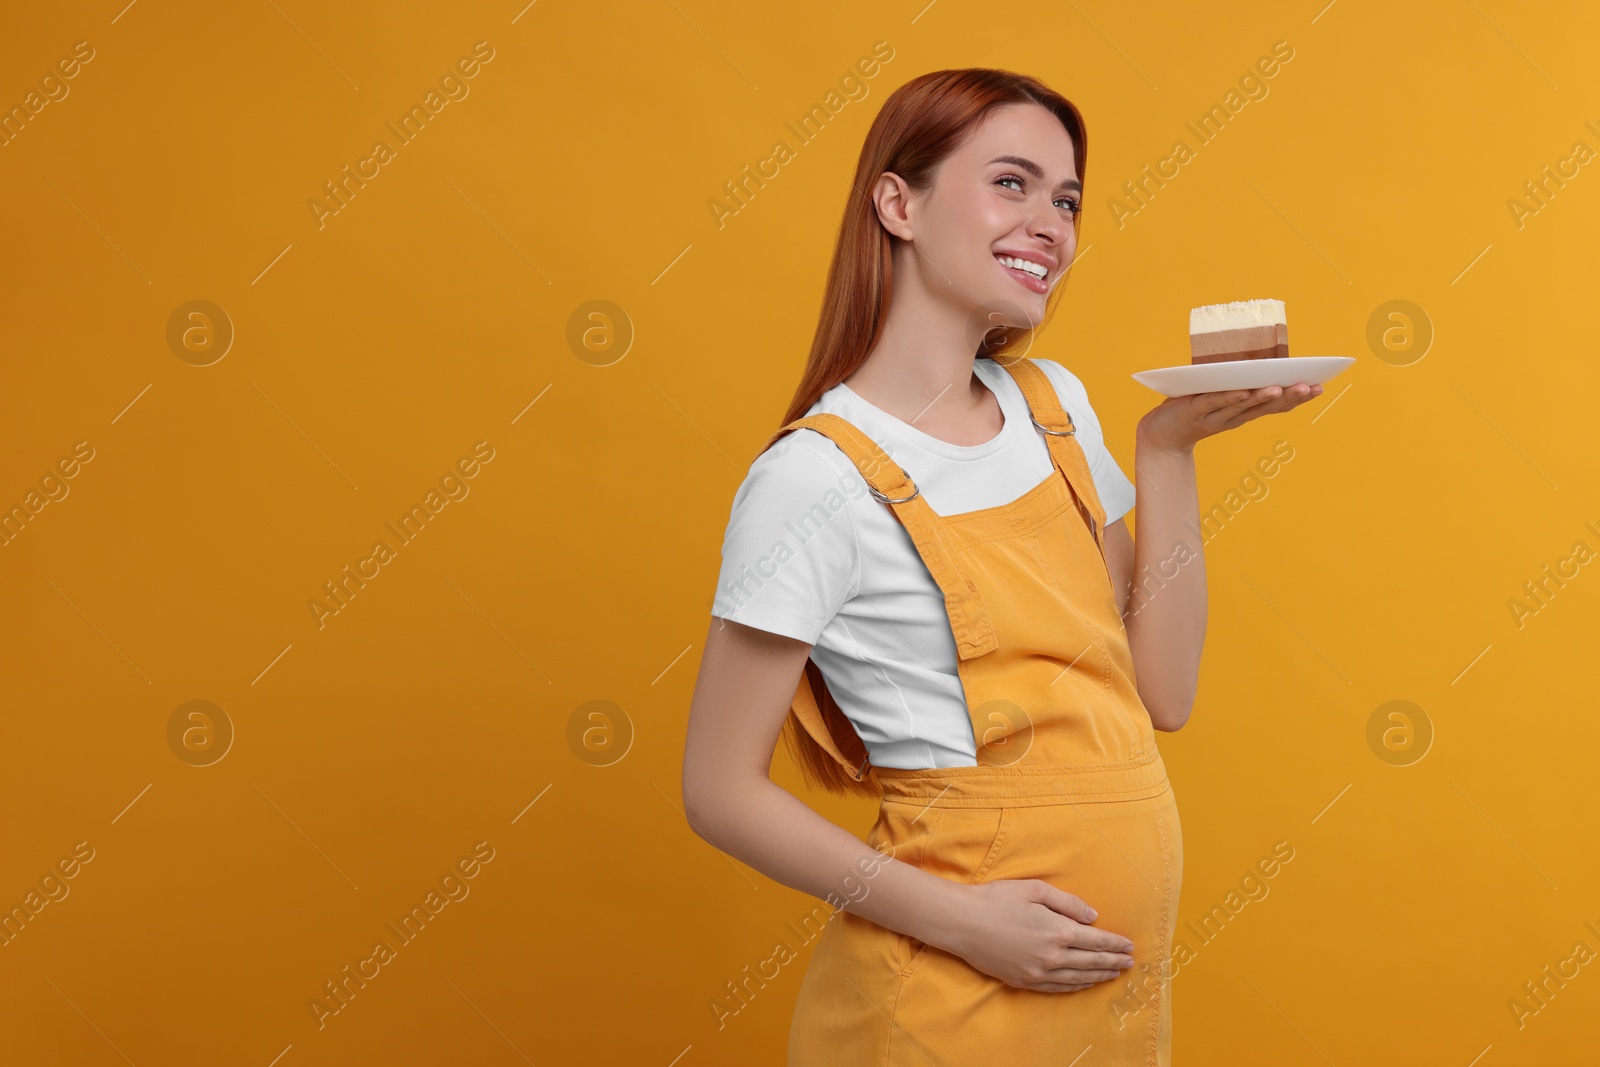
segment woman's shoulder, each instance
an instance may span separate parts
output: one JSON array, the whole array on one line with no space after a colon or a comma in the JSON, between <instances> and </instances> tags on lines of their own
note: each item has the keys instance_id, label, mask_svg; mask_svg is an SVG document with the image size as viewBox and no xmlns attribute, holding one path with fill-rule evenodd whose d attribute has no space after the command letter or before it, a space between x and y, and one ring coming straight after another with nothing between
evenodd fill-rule
<instances>
[{"instance_id":1,"label":"woman's shoulder","mask_svg":"<svg viewBox=\"0 0 1600 1067\"><path fill-rule=\"evenodd\" d=\"M786 434L761 452L752 463L734 498L733 507L735 512L748 507L763 509L778 508L787 514L804 512L818 503L836 512L842 504L867 496L864 481L844 452L826 434L804 427Z\"/></svg>"},{"instance_id":2,"label":"woman's shoulder","mask_svg":"<svg viewBox=\"0 0 1600 1067\"><path fill-rule=\"evenodd\" d=\"M763 451L751 464L751 473L767 479L782 480L801 486L822 484L854 473L854 468L846 455L828 435L808 427L802 427L785 434Z\"/></svg>"},{"instance_id":3,"label":"woman's shoulder","mask_svg":"<svg viewBox=\"0 0 1600 1067\"><path fill-rule=\"evenodd\" d=\"M1044 372L1055 388L1060 399L1064 402L1080 403L1087 405L1088 401L1086 388L1083 382L1074 372L1058 361L1042 357L1030 356L1028 360ZM993 364L998 370L999 364Z\"/></svg>"},{"instance_id":4,"label":"woman's shoulder","mask_svg":"<svg viewBox=\"0 0 1600 1067\"><path fill-rule=\"evenodd\" d=\"M1086 422L1098 433L1099 419L1091 404L1085 384L1073 371L1058 361L1039 357L1028 357L1030 361L1041 370L1054 388L1058 400L1076 422Z\"/></svg>"},{"instance_id":5,"label":"woman's shoulder","mask_svg":"<svg viewBox=\"0 0 1600 1067\"><path fill-rule=\"evenodd\" d=\"M1064 365L1052 360L1034 358L1035 362L1055 387L1058 398L1071 417L1077 429L1076 439L1083 450L1098 492L1105 507L1108 524L1118 520L1134 508L1137 489L1112 456L1106 442L1102 424L1089 399L1086 387L1080 378Z\"/></svg>"},{"instance_id":6,"label":"woman's shoulder","mask_svg":"<svg viewBox=\"0 0 1600 1067\"><path fill-rule=\"evenodd\" d=\"M784 435L757 456L734 496L724 537L718 597L712 614L815 643L826 623L859 587L862 569L857 510L862 499L871 500L858 473L832 442L821 434L803 428Z\"/></svg>"}]
</instances>

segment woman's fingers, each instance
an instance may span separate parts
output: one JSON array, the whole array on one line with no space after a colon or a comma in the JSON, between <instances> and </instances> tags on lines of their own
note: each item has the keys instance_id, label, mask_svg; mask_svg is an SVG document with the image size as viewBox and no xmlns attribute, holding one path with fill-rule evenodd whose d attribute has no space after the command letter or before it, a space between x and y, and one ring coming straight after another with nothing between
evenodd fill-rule
<instances>
[{"instance_id":1,"label":"woman's fingers","mask_svg":"<svg viewBox=\"0 0 1600 1067\"><path fill-rule=\"evenodd\" d=\"M1221 402L1203 416L1205 421L1224 424L1224 429L1231 425L1231 421L1258 404L1264 402L1265 398L1256 397L1256 392L1240 390L1236 392L1223 392L1216 394L1222 398Z\"/></svg>"},{"instance_id":2,"label":"woman's fingers","mask_svg":"<svg viewBox=\"0 0 1600 1067\"><path fill-rule=\"evenodd\" d=\"M1062 963L1047 973L1046 978L1061 982L1082 981L1089 973L1106 972L1114 976L1133 964L1133 957L1128 953L1096 951L1075 948L1066 950Z\"/></svg>"},{"instance_id":3,"label":"woman's fingers","mask_svg":"<svg viewBox=\"0 0 1600 1067\"><path fill-rule=\"evenodd\" d=\"M1229 407L1244 408L1260 403L1284 401L1301 402L1317 394L1321 386L1297 383L1287 387L1269 385L1254 389L1220 390L1197 395L1196 399L1202 411L1214 411Z\"/></svg>"},{"instance_id":4,"label":"woman's fingers","mask_svg":"<svg viewBox=\"0 0 1600 1067\"><path fill-rule=\"evenodd\" d=\"M1073 948L1066 950L1062 964L1046 971L1037 981L1029 983L1026 988L1043 991L1066 992L1087 988L1100 983L1122 977L1133 964L1131 955L1119 952L1107 952Z\"/></svg>"},{"instance_id":5,"label":"woman's fingers","mask_svg":"<svg viewBox=\"0 0 1600 1067\"><path fill-rule=\"evenodd\" d=\"M1220 390L1197 395L1192 400L1196 414L1203 417L1211 415L1225 408L1237 407L1249 397L1248 391L1240 390Z\"/></svg>"},{"instance_id":6,"label":"woman's fingers","mask_svg":"<svg viewBox=\"0 0 1600 1067\"><path fill-rule=\"evenodd\" d=\"M1094 966L1083 964L1075 966L1069 964L1049 971L1040 980L1028 987L1044 991L1071 991L1087 988L1100 983L1122 978L1130 968L1113 964ZM1098 953L1088 953L1089 957L1105 955Z\"/></svg>"},{"instance_id":7,"label":"woman's fingers","mask_svg":"<svg viewBox=\"0 0 1600 1067\"><path fill-rule=\"evenodd\" d=\"M1098 978L1085 982L1062 983L1054 982L1046 982L1026 987L1034 990L1049 992L1075 992L1090 988L1108 979L1118 977L1118 975L1106 973L1106 977Z\"/></svg>"},{"instance_id":8,"label":"woman's fingers","mask_svg":"<svg viewBox=\"0 0 1600 1067\"><path fill-rule=\"evenodd\" d=\"M1299 383L1287 388L1270 386L1250 391L1245 390L1222 394L1228 399L1212 411L1210 418L1223 422L1222 429L1228 429L1265 414L1287 411L1321 393L1317 387Z\"/></svg>"}]
</instances>

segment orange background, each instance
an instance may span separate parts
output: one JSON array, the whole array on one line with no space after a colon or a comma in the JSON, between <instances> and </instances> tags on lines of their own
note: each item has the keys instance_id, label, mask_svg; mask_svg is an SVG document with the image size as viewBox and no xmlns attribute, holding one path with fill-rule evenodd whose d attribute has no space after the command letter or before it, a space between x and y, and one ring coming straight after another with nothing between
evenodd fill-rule
<instances>
[{"instance_id":1,"label":"orange background","mask_svg":"<svg viewBox=\"0 0 1600 1067\"><path fill-rule=\"evenodd\" d=\"M1597 375L1589 301L1600 187L1588 161L1520 221L1508 202L1600 127L1593 7L1568 3L1527 18L1513 5L1239 4L1155 11L1099 2L998 10L970 4L713 4L205 5L113 2L17 8L0 38L0 104L19 105L81 40L94 54L0 149L6 228L0 506L29 508L0 550L6 692L0 904L39 904L0 951L0 1062L92 1063L779 1063L808 946L789 929L820 906L695 838L678 810L681 746L730 502L799 377L851 168L873 114L893 87L932 68L992 64L1038 75L1082 106L1090 133L1083 256L1038 350L1083 377L1124 470L1131 474L1134 423L1158 398L1128 375L1185 361L1188 307L1270 295L1287 301L1294 353L1358 357L1318 401L1200 444L1200 500L1235 510L1207 545L1212 610L1200 697L1189 726L1160 740L1183 814L1186 851L1179 934L1221 905L1227 920L1175 978L1175 1053L1183 1064L1574 1063L1600 1003L1592 647L1600 616L1600 494L1589 433ZM416 505L438 513L320 624L310 605ZM1295 53L1208 145L1185 130L1281 40ZM882 41L893 54L809 144L787 130ZM492 51L409 144L387 131L481 41ZM1119 227L1111 198L1183 137L1194 157ZM782 138L794 156L720 227L710 203ZM395 152L335 214L307 206L383 137ZM728 1018L711 1007L783 940L800 953ZM311 1005L383 939L398 947L335 1013ZM1563 585L1519 625L1509 602L1582 543ZM819 811L864 834L873 806L808 794ZM431 892L437 912L412 943L388 929ZM1583 942L1583 957L1538 1004L1524 991ZM1249 476L1279 440L1295 451L1269 480ZM1280 841L1294 851L1270 879L1248 877ZM1415 708L1383 739L1389 700ZM52 479L80 441L93 457ZM778 781L802 788L783 752Z\"/></svg>"}]
</instances>

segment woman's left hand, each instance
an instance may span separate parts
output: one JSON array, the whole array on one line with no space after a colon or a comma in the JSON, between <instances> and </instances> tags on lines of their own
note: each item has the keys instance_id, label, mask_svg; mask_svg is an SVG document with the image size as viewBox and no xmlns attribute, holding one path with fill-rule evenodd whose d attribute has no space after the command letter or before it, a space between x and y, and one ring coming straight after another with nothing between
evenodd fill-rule
<instances>
[{"instance_id":1,"label":"woman's left hand","mask_svg":"<svg viewBox=\"0 0 1600 1067\"><path fill-rule=\"evenodd\" d=\"M1137 429L1140 439L1160 448L1176 452L1189 451L1201 439L1267 414L1288 411L1322 393L1322 386L1299 383L1289 387L1269 386L1253 390L1225 390L1168 398L1141 418Z\"/></svg>"}]
</instances>

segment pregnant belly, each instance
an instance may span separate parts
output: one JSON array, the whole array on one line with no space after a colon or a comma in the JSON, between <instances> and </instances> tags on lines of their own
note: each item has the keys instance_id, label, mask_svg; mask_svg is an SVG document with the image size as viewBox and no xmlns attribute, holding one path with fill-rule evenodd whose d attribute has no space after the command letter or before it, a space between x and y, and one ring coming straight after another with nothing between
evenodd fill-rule
<instances>
[{"instance_id":1,"label":"pregnant belly","mask_svg":"<svg viewBox=\"0 0 1600 1067\"><path fill-rule=\"evenodd\" d=\"M1009 1067L1068 1063L1092 1045L1092 1062L1168 1064L1171 1044L1170 954L1182 876L1182 836L1174 795L1169 787L1140 799L958 807L886 801L867 840L873 847L935 875L970 884L1009 879L1039 879L1082 898L1099 913L1093 926L1128 937L1134 944L1134 965L1122 977L1070 993L1017 989L976 969L959 957L844 911L837 914L818 943L798 1000L790 1036L791 1067L813 1063L895 1065L1002 1063Z\"/></svg>"}]
</instances>

